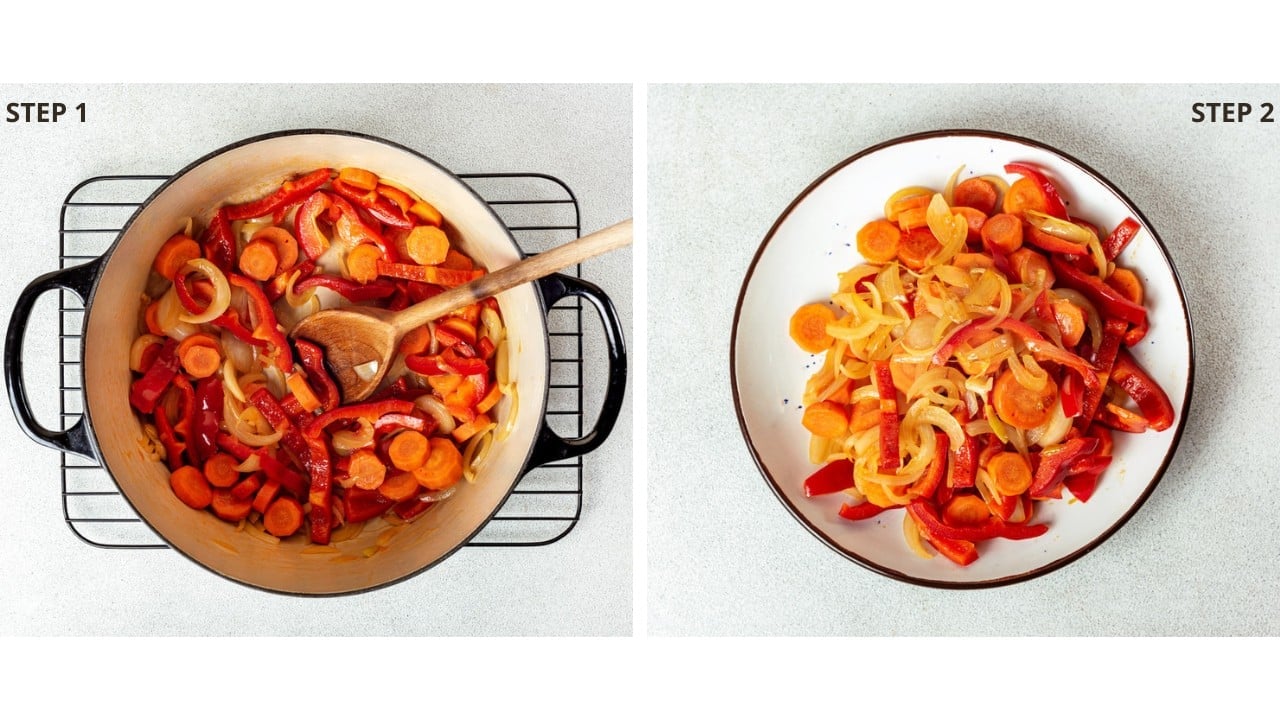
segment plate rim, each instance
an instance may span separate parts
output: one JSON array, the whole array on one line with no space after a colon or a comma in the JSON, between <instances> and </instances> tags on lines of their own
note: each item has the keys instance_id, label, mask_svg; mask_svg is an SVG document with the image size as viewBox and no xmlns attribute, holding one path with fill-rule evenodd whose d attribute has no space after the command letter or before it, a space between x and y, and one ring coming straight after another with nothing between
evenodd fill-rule
<instances>
[{"instance_id":1,"label":"plate rim","mask_svg":"<svg viewBox=\"0 0 1280 720\"><path fill-rule=\"evenodd\" d=\"M848 560L889 578L914 585L939 589L965 590L1001 587L1037 578L1069 565L1098 547L1128 522L1146 502L1164 477L1180 446L1192 401L1196 360L1194 327L1183 283L1169 250L1152 224L1131 199L1099 172L1070 154L1037 140L1001 131L957 128L918 132L892 138L867 147L847 157L824 172L801 191L778 216L761 241L746 271L736 301L729 346L730 382L735 412L743 438L754 463L777 499L800 524L829 548ZM863 157L893 146L923 140L949 137L979 137L1019 143L1048 152L1077 167L1095 181L1115 194L1136 217L1152 237L1170 269L1186 326L1188 346L1187 373L1183 402L1171 444L1155 474L1133 504L1112 524L1078 549L1058 559L1024 572L985 580L961 581L937 580L917 577L872 561L842 546L813 523L790 501L764 463L752 440L743 411L737 372L737 338L745 296L759 261L780 227L800 203L832 176Z\"/></svg>"}]
</instances>

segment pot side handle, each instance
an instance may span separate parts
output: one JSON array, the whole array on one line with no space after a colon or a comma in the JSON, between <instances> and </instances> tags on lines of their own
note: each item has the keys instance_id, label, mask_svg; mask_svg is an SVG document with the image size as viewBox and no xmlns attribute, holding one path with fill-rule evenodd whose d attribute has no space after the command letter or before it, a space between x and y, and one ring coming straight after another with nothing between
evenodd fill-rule
<instances>
[{"instance_id":1,"label":"pot side handle","mask_svg":"<svg viewBox=\"0 0 1280 720\"><path fill-rule=\"evenodd\" d=\"M31 409L23 375L22 351L26 329L35 301L46 292L61 288L73 292L83 300L89 293L100 270L100 259L88 263L48 273L33 280L19 295L8 326L4 351L4 372L11 406L23 431L35 442L57 450L76 454L91 460L96 460L83 416L66 431L54 431L43 427L36 419Z\"/></svg>"},{"instance_id":2,"label":"pot side handle","mask_svg":"<svg viewBox=\"0 0 1280 720\"><path fill-rule=\"evenodd\" d=\"M608 353L608 378L602 407L595 427L578 439L564 439L554 432L544 419L527 468L531 468L583 455L599 447L609 436L619 416L625 392L627 372L625 342L617 312L608 296L597 286L581 279L560 274L554 274L538 280L548 309L562 298L575 295L586 299L596 307L604 330Z\"/></svg>"}]
</instances>

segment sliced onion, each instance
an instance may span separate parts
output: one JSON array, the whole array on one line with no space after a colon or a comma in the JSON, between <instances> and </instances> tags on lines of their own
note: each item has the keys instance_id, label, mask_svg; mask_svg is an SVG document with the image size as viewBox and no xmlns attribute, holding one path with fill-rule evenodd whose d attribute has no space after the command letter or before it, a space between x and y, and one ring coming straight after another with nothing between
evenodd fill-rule
<instances>
[{"instance_id":1,"label":"sliced onion","mask_svg":"<svg viewBox=\"0 0 1280 720\"><path fill-rule=\"evenodd\" d=\"M488 337L495 346L505 337L505 329L502 323L500 315L491 307L485 306L481 309L480 319L484 328L483 337Z\"/></svg>"},{"instance_id":2,"label":"sliced onion","mask_svg":"<svg viewBox=\"0 0 1280 720\"><path fill-rule=\"evenodd\" d=\"M222 379L224 387L233 397L241 403L247 402L247 399L240 385L232 359L229 356L224 362L222 370Z\"/></svg>"},{"instance_id":3,"label":"sliced onion","mask_svg":"<svg viewBox=\"0 0 1280 720\"><path fill-rule=\"evenodd\" d=\"M1025 354L1021 357L1014 353L1008 360L1008 366L1018 384L1030 390L1038 392L1045 388L1049 380L1048 375L1029 354Z\"/></svg>"},{"instance_id":4,"label":"sliced onion","mask_svg":"<svg viewBox=\"0 0 1280 720\"><path fill-rule=\"evenodd\" d=\"M424 502L440 502L447 499L456 493L458 485L454 485L444 489L436 491L424 493L417 498Z\"/></svg>"},{"instance_id":5,"label":"sliced onion","mask_svg":"<svg viewBox=\"0 0 1280 720\"><path fill-rule=\"evenodd\" d=\"M1046 234L1079 245L1085 245L1097 238L1096 234L1086 228L1076 224L1047 214L1036 210L1028 209L1023 211L1026 222Z\"/></svg>"},{"instance_id":6,"label":"sliced onion","mask_svg":"<svg viewBox=\"0 0 1280 720\"><path fill-rule=\"evenodd\" d=\"M197 258L188 261L179 272L185 275L193 272L203 275L214 285L214 297L203 312L195 314L184 312L179 316L180 320L197 325L211 321L222 315L230 305L231 297L230 286L225 276L212 262L205 258Z\"/></svg>"},{"instance_id":7,"label":"sliced onion","mask_svg":"<svg viewBox=\"0 0 1280 720\"><path fill-rule=\"evenodd\" d=\"M256 408L247 408L239 414L224 414L224 421L230 434L243 443L252 447L265 447L279 442L283 436L281 430L266 434L258 432L252 421L248 420L245 416L250 414L250 410L256 414Z\"/></svg>"},{"instance_id":8,"label":"sliced onion","mask_svg":"<svg viewBox=\"0 0 1280 720\"><path fill-rule=\"evenodd\" d=\"M501 386L507 385L511 382L510 372L509 343L507 340L503 340L496 348L494 361L495 377L497 384Z\"/></svg>"},{"instance_id":9,"label":"sliced onion","mask_svg":"<svg viewBox=\"0 0 1280 720\"><path fill-rule=\"evenodd\" d=\"M251 455L235 467L238 472L246 472L251 473L261 470L261 456L255 453Z\"/></svg>"},{"instance_id":10,"label":"sliced onion","mask_svg":"<svg viewBox=\"0 0 1280 720\"><path fill-rule=\"evenodd\" d=\"M518 415L519 400L519 396L516 392L516 384L513 382L506 385L500 385L500 389L502 393L509 401L509 408L507 411L507 418L505 423L495 436L495 440L499 442L504 441L514 429Z\"/></svg>"},{"instance_id":11,"label":"sliced onion","mask_svg":"<svg viewBox=\"0 0 1280 720\"><path fill-rule=\"evenodd\" d=\"M252 346L235 337L231 332L222 332L220 342L224 357L233 364L236 370L241 373L249 372L256 366L255 357L255 352Z\"/></svg>"},{"instance_id":12,"label":"sliced onion","mask_svg":"<svg viewBox=\"0 0 1280 720\"><path fill-rule=\"evenodd\" d=\"M928 548L927 548L914 521L909 513L903 513L903 530L906 541L910 549L918 556L924 559L931 559L936 554Z\"/></svg>"},{"instance_id":13,"label":"sliced onion","mask_svg":"<svg viewBox=\"0 0 1280 720\"><path fill-rule=\"evenodd\" d=\"M865 264L861 264L839 275L839 282L838 291L843 293L846 292L853 292L860 281L870 276L875 275L881 271L876 266Z\"/></svg>"},{"instance_id":14,"label":"sliced onion","mask_svg":"<svg viewBox=\"0 0 1280 720\"><path fill-rule=\"evenodd\" d=\"M1045 423L1038 427L1027 431L1026 440L1029 446L1047 447L1061 443L1065 438L1072 426L1072 420L1066 416L1061 404L1061 395L1059 394L1051 411L1050 417Z\"/></svg>"},{"instance_id":15,"label":"sliced onion","mask_svg":"<svg viewBox=\"0 0 1280 720\"><path fill-rule=\"evenodd\" d=\"M262 369L266 382L267 388L276 399L282 398L288 394L287 383L286 379L281 369L273 364L267 364Z\"/></svg>"},{"instance_id":16,"label":"sliced onion","mask_svg":"<svg viewBox=\"0 0 1280 720\"><path fill-rule=\"evenodd\" d=\"M447 408L440 400L431 395L423 395L415 400L414 405L437 421L439 432L446 434L450 433L456 428L456 422Z\"/></svg>"},{"instance_id":17,"label":"sliced onion","mask_svg":"<svg viewBox=\"0 0 1280 720\"><path fill-rule=\"evenodd\" d=\"M955 170L948 180L944 188L942 195L948 206L954 206L954 191L958 178L966 166L962 164Z\"/></svg>"},{"instance_id":18,"label":"sliced onion","mask_svg":"<svg viewBox=\"0 0 1280 720\"><path fill-rule=\"evenodd\" d=\"M946 263L965 247L968 231L968 221L961 215L951 213L949 205L941 194L935 194L927 208L926 220L930 230L943 246L928 259L932 263Z\"/></svg>"},{"instance_id":19,"label":"sliced onion","mask_svg":"<svg viewBox=\"0 0 1280 720\"><path fill-rule=\"evenodd\" d=\"M167 292L160 298L157 308L157 323L166 336L181 341L199 332L199 328L192 324L181 319L184 311L174 287L170 286Z\"/></svg>"},{"instance_id":20,"label":"sliced onion","mask_svg":"<svg viewBox=\"0 0 1280 720\"><path fill-rule=\"evenodd\" d=\"M357 423L357 429L353 430L348 429L335 432L332 436L332 444L334 449L339 455L348 456L357 450L372 445L374 441L374 428L372 423L364 418L358 418Z\"/></svg>"},{"instance_id":21,"label":"sliced onion","mask_svg":"<svg viewBox=\"0 0 1280 720\"><path fill-rule=\"evenodd\" d=\"M141 335L131 343L129 366L132 371L142 373L142 359L147 349L153 345L163 343L163 340L157 336L148 333Z\"/></svg>"},{"instance_id":22,"label":"sliced onion","mask_svg":"<svg viewBox=\"0 0 1280 720\"><path fill-rule=\"evenodd\" d=\"M490 423L490 426L479 433L469 441L463 453L464 477L468 482L475 482L477 472L484 463L493 444L494 432L494 425Z\"/></svg>"},{"instance_id":23,"label":"sliced onion","mask_svg":"<svg viewBox=\"0 0 1280 720\"><path fill-rule=\"evenodd\" d=\"M315 287L309 288L300 295L294 293L294 287L301 274L301 270L295 270L290 275L286 283L284 297L287 303L291 306L296 308L308 303L315 297L316 291Z\"/></svg>"},{"instance_id":24,"label":"sliced onion","mask_svg":"<svg viewBox=\"0 0 1280 720\"><path fill-rule=\"evenodd\" d=\"M352 369L361 380L367 382L376 377L380 364L380 360L373 360L354 366Z\"/></svg>"},{"instance_id":25,"label":"sliced onion","mask_svg":"<svg viewBox=\"0 0 1280 720\"><path fill-rule=\"evenodd\" d=\"M894 211L894 207L899 201L923 195L930 195L934 193L932 189L921 186L910 186L901 189L892 194L886 201L884 209L885 218L891 222L896 223L898 213Z\"/></svg>"}]
</instances>

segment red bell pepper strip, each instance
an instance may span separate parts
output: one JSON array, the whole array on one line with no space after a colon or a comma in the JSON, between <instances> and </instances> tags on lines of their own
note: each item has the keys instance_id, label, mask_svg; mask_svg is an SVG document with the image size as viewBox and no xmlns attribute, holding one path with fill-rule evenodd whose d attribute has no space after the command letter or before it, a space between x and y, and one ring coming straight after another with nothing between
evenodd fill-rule
<instances>
[{"instance_id":1,"label":"red bell pepper strip","mask_svg":"<svg viewBox=\"0 0 1280 720\"><path fill-rule=\"evenodd\" d=\"M931 504L923 500L916 500L907 506L907 511L925 536L932 542L935 538L943 540L975 542L997 538L1017 540L1028 539L1041 536L1048 531L1047 525L1025 525L1005 522L996 518L990 518L978 525L958 527L949 525L942 521Z\"/></svg>"},{"instance_id":2,"label":"red bell pepper strip","mask_svg":"<svg viewBox=\"0 0 1280 720\"><path fill-rule=\"evenodd\" d=\"M444 350L440 355L440 364L461 375L486 375L488 371L488 364L481 358L476 356L474 349L464 342L458 342ZM482 397L486 388L478 388Z\"/></svg>"},{"instance_id":3,"label":"red bell pepper strip","mask_svg":"<svg viewBox=\"0 0 1280 720\"><path fill-rule=\"evenodd\" d=\"M302 250L306 257L312 260L317 260L329 248L329 241L320 230L316 219L332 206L332 198L324 192L317 191L308 197L302 204L295 215L295 235Z\"/></svg>"},{"instance_id":4,"label":"red bell pepper strip","mask_svg":"<svg viewBox=\"0 0 1280 720\"><path fill-rule=\"evenodd\" d=\"M277 483L284 489L298 499L306 499L308 492L308 485L306 480L303 476L287 465L269 454L269 452L264 448L253 452L258 456L261 469L268 479Z\"/></svg>"},{"instance_id":5,"label":"red bell pepper strip","mask_svg":"<svg viewBox=\"0 0 1280 720\"><path fill-rule=\"evenodd\" d=\"M439 355L430 355L423 353L405 357L405 363L407 368L416 373L423 375L435 376L449 374L450 370L442 363Z\"/></svg>"},{"instance_id":6,"label":"red bell pepper strip","mask_svg":"<svg viewBox=\"0 0 1280 720\"><path fill-rule=\"evenodd\" d=\"M880 472L892 472L900 466L899 447L899 422L897 403L897 390L893 383L889 362L877 360L874 364L874 378L880 400L879 407L881 411L879 437L880 456L878 465Z\"/></svg>"},{"instance_id":7,"label":"red bell pepper strip","mask_svg":"<svg viewBox=\"0 0 1280 720\"><path fill-rule=\"evenodd\" d=\"M233 308L229 308L222 315L212 321L213 325L226 330L238 339L252 345L265 348L267 344L266 340L254 336L252 331L245 327L240 321L239 313Z\"/></svg>"},{"instance_id":8,"label":"red bell pepper strip","mask_svg":"<svg viewBox=\"0 0 1280 720\"><path fill-rule=\"evenodd\" d=\"M337 216L334 222L334 231L348 250L362 243L372 243L381 251L383 261L399 262L400 258L394 246L386 241L379 232L367 224L354 206L341 196L332 196L333 209L337 211Z\"/></svg>"},{"instance_id":9,"label":"red bell pepper strip","mask_svg":"<svg viewBox=\"0 0 1280 720\"><path fill-rule=\"evenodd\" d=\"M415 497L401 502L396 505L393 510L400 519L407 522L412 520L423 512L431 507L436 502L422 500L421 498Z\"/></svg>"},{"instance_id":10,"label":"red bell pepper strip","mask_svg":"<svg viewBox=\"0 0 1280 720\"><path fill-rule=\"evenodd\" d=\"M1114 403L1106 403L1098 410L1095 420L1102 425L1124 432L1140 434L1146 431L1150 425L1145 417Z\"/></svg>"},{"instance_id":11,"label":"red bell pepper strip","mask_svg":"<svg viewBox=\"0 0 1280 720\"><path fill-rule=\"evenodd\" d=\"M377 490L367 490L354 486L346 489L343 496L344 516L347 523L363 522L382 515L396 503Z\"/></svg>"},{"instance_id":12,"label":"red bell pepper strip","mask_svg":"<svg viewBox=\"0 0 1280 720\"><path fill-rule=\"evenodd\" d=\"M226 207L226 216L229 221L243 220L265 216L298 201L322 187L330 179L331 171L328 167L314 171L300 178L285 181L278 189L266 197L246 203Z\"/></svg>"},{"instance_id":13,"label":"red bell pepper strip","mask_svg":"<svg viewBox=\"0 0 1280 720\"><path fill-rule=\"evenodd\" d=\"M1122 340L1124 332L1128 325L1125 321L1110 317L1104 322L1103 337L1098 350L1091 358L1099 377L1099 387L1085 389L1084 399L1081 414L1077 417L1076 424L1081 431L1087 431L1101 404L1103 392L1109 380Z\"/></svg>"},{"instance_id":14,"label":"red bell pepper strip","mask_svg":"<svg viewBox=\"0 0 1280 720\"><path fill-rule=\"evenodd\" d=\"M379 261L377 265L378 273L384 276L438 285L446 287L454 287L465 284L486 274L483 270L465 270L432 266L422 266L410 264Z\"/></svg>"},{"instance_id":15,"label":"red bell pepper strip","mask_svg":"<svg viewBox=\"0 0 1280 720\"><path fill-rule=\"evenodd\" d=\"M351 421L362 419L374 423L385 414L411 414L415 408L414 404L406 400L389 399L375 402L368 402L340 407L321 414L306 424L302 431L307 438L319 438L322 432L331 424L341 421Z\"/></svg>"},{"instance_id":16,"label":"red bell pepper strip","mask_svg":"<svg viewBox=\"0 0 1280 720\"><path fill-rule=\"evenodd\" d=\"M840 459L829 463L813 473L803 481L803 489L806 497L813 497L838 492L854 486L853 473L853 463L846 459Z\"/></svg>"},{"instance_id":17,"label":"red bell pepper strip","mask_svg":"<svg viewBox=\"0 0 1280 720\"><path fill-rule=\"evenodd\" d=\"M189 449L193 464L200 465L216 452L218 435L223 413L223 386L220 377L214 376L199 380L195 386L196 405L195 410L195 421Z\"/></svg>"},{"instance_id":18,"label":"red bell pepper strip","mask_svg":"<svg viewBox=\"0 0 1280 720\"><path fill-rule=\"evenodd\" d=\"M324 411L332 410L340 404L341 400L340 391L325 367L323 352L319 346L306 340L298 339L294 343L299 356L300 362L307 372L308 378L313 389L317 389L321 406Z\"/></svg>"},{"instance_id":19,"label":"red bell pepper strip","mask_svg":"<svg viewBox=\"0 0 1280 720\"><path fill-rule=\"evenodd\" d=\"M933 365L945 365L960 346L966 343L978 332L991 329L993 327L988 320L971 320L952 332L944 342L940 345L933 358Z\"/></svg>"},{"instance_id":20,"label":"red bell pepper strip","mask_svg":"<svg viewBox=\"0 0 1280 720\"><path fill-rule=\"evenodd\" d=\"M261 487L261 476L255 473L245 478L234 485L231 489L230 494L233 499L240 501L247 500L256 494Z\"/></svg>"},{"instance_id":21,"label":"red bell pepper strip","mask_svg":"<svg viewBox=\"0 0 1280 720\"><path fill-rule=\"evenodd\" d=\"M1049 301L1048 290L1042 290L1037 296L1035 301L1034 308L1036 315L1041 321L1047 325L1057 325L1057 317L1052 306Z\"/></svg>"},{"instance_id":22,"label":"red bell pepper strip","mask_svg":"<svg viewBox=\"0 0 1280 720\"><path fill-rule=\"evenodd\" d=\"M1032 180L1038 185L1045 196L1047 204L1046 213L1062 220L1068 220L1066 208L1057 189L1038 168L1024 163L1011 163L1004 166L1004 172L1019 174Z\"/></svg>"},{"instance_id":23,"label":"red bell pepper strip","mask_svg":"<svg viewBox=\"0 0 1280 720\"><path fill-rule=\"evenodd\" d=\"M231 270L235 264L235 257L236 243L225 213L225 208L219 208L212 218L202 237L201 242L206 257L217 267L225 273Z\"/></svg>"},{"instance_id":24,"label":"red bell pepper strip","mask_svg":"<svg viewBox=\"0 0 1280 720\"><path fill-rule=\"evenodd\" d=\"M317 436L307 436L306 441L310 450L310 461L308 467L311 480L308 498L311 505L310 534L312 542L319 544L329 544L332 527L332 511L331 507L332 495L331 464L328 446L324 440Z\"/></svg>"},{"instance_id":25,"label":"red bell pepper strip","mask_svg":"<svg viewBox=\"0 0 1280 720\"><path fill-rule=\"evenodd\" d=\"M1060 365L1078 372L1087 388L1099 388L1103 386L1094 367L1077 355L1058 347L1025 322L1007 318L999 323L998 327L1012 332L1018 335L1037 360L1054 362Z\"/></svg>"},{"instance_id":26,"label":"red bell pepper strip","mask_svg":"<svg viewBox=\"0 0 1280 720\"><path fill-rule=\"evenodd\" d=\"M207 304L202 306L194 296L187 281L188 274L180 271L175 274L173 282L176 294L181 304L189 313L196 314L202 313L207 308Z\"/></svg>"},{"instance_id":27,"label":"red bell pepper strip","mask_svg":"<svg viewBox=\"0 0 1280 720\"><path fill-rule=\"evenodd\" d=\"M155 424L159 438L166 452L166 463L171 472L186 464L182 458L187 448L187 444L177 438L175 430L170 421L166 412L162 409L155 413Z\"/></svg>"},{"instance_id":28,"label":"red bell pepper strip","mask_svg":"<svg viewBox=\"0 0 1280 720\"><path fill-rule=\"evenodd\" d=\"M233 436L226 432L219 432L216 440L218 448L231 455L240 461L244 461L254 453L254 448L242 442Z\"/></svg>"},{"instance_id":29,"label":"red bell pepper strip","mask_svg":"<svg viewBox=\"0 0 1280 720\"><path fill-rule=\"evenodd\" d=\"M1126 350L1121 349L1117 355L1111 377L1137 404L1151 428L1158 431L1166 429L1172 425L1174 418L1174 410L1165 392L1138 364Z\"/></svg>"},{"instance_id":30,"label":"red bell pepper strip","mask_svg":"<svg viewBox=\"0 0 1280 720\"><path fill-rule=\"evenodd\" d=\"M145 374L132 383L130 389L130 404L140 412L146 414L152 413L161 397L178 373L180 361L177 355L178 341L170 338L164 342L155 360Z\"/></svg>"},{"instance_id":31,"label":"red bell pepper strip","mask_svg":"<svg viewBox=\"0 0 1280 720\"><path fill-rule=\"evenodd\" d=\"M1046 449L1040 453L1031 485L1028 491L1032 499L1061 498L1061 482L1068 472L1072 463L1081 457L1095 452L1099 441L1092 437L1077 437L1058 445Z\"/></svg>"},{"instance_id":32,"label":"red bell pepper strip","mask_svg":"<svg viewBox=\"0 0 1280 720\"><path fill-rule=\"evenodd\" d=\"M948 464L950 445L949 436L939 431L935 431L936 447L936 454L922 478L913 484L911 491L922 497L932 497L946 475L948 470Z\"/></svg>"},{"instance_id":33,"label":"red bell pepper strip","mask_svg":"<svg viewBox=\"0 0 1280 720\"><path fill-rule=\"evenodd\" d=\"M409 414L389 413L380 417L373 425L375 431L397 428L404 428L425 433L429 432L427 419Z\"/></svg>"},{"instance_id":34,"label":"red bell pepper strip","mask_svg":"<svg viewBox=\"0 0 1280 720\"><path fill-rule=\"evenodd\" d=\"M1079 417L1083 409L1084 395L1085 389L1079 375L1069 372L1065 372L1060 387L1060 396L1064 415L1069 418Z\"/></svg>"},{"instance_id":35,"label":"red bell pepper strip","mask_svg":"<svg viewBox=\"0 0 1280 720\"><path fill-rule=\"evenodd\" d=\"M335 179L332 185L334 191L339 195L359 205L368 211L373 218L389 226L406 230L414 227L414 222L408 218L400 208L376 191L376 189L365 192L346 183L340 179Z\"/></svg>"},{"instance_id":36,"label":"red bell pepper strip","mask_svg":"<svg viewBox=\"0 0 1280 720\"><path fill-rule=\"evenodd\" d=\"M287 375L293 370L292 351L285 335L280 329L272 306L260 287L255 281L235 273L227 273L227 278L230 284L245 291L257 321L252 333L253 337L265 340L268 348L267 353L277 368Z\"/></svg>"},{"instance_id":37,"label":"red bell pepper strip","mask_svg":"<svg viewBox=\"0 0 1280 720\"><path fill-rule=\"evenodd\" d=\"M1062 483L1072 495L1074 497L1081 502L1087 502L1095 492L1101 473L1082 473L1068 476Z\"/></svg>"},{"instance_id":38,"label":"red bell pepper strip","mask_svg":"<svg viewBox=\"0 0 1280 720\"><path fill-rule=\"evenodd\" d=\"M260 388L247 398L259 411L274 429L283 433L281 441L287 451L293 454L300 464L310 472L312 468L309 445L298 428L281 405L266 388Z\"/></svg>"},{"instance_id":39,"label":"red bell pepper strip","mask_svg":"<svg viewBox=\"0 0 1280 720\"><path fill-rule=\"evenodd\" d=\"M1141 324L1146 320L1147 314L1145 308L1129 300L1113 288L1097 278L1082 271L1057 256L1052 256L1050 260L1058 280L1083 294L1098 307L1104 317L1115 317L1134 324Z\"/></svg>"},{"instance_id":40,"label":"red bell pepper strip","mask_svg":"<svg viewBox=\"0 0 1280 720\"><path fill-rule=\"evenodd\" d=\"M845 519L853 521L868 519L876 516L888 509L876 505L872 502L865 502L855 505L843 504L838 512L839 516Z\"/></svg>"},{"instance_id":41,"label":"red bell pepper strip","mask_svg":"<svg viewBox=\"0 0 1280 720\"><path fill-rule=\"evenodd\" d=\"M185 374L180 373L173 378L173 385L181 393L181 417L174 428L188 443L188 448L191 443L197 421L197 404L195 388Z\"/></svg>"},{"instance_id":42,"label":"red bell pepper strip","mask_svg":"<svg viewBox=\"0 0 1280 720\"><path fill-rule=\"evenodd\" d=\"M1119 256L1136 235L1140 228L1139 224L1132 217L1128 217L1118 225L1102 244L1104 255L1108 261L1112 261Z\"/></svg>"},{"instance_id":43,"label":"red bell pepper strip","mask_svg":"<svg viewBox=\"0 0 1280 720\"><path fill-rule=\"evenodd\" d=\"M313 287L322 287L332 290L352 302L360 302L383 299L397 292L394 283L380 278L364 285L351 280L328 274L316 274L298 281L294 284L295 292L302 292Z\"/></svg>"},{"instance_id":44,"label":"red bell pepper strip","mask_svg":"<svg viewBox=\"0 0 1280 720\"><path fill-rule=\"evenodd\" d=\"M935 534L929 528L920 518L925 515L920 509L925 508L932 513L933 518L937 519L936 512L932 512L932 508L922 501L917 501L907 506L907 512L915 522L920 534L942 554L957 564L965 566L975 561L978 557L974 543L970 541L949 539ZM939 526L942 521L938 520Z\"/></svg>"}]
</instances>

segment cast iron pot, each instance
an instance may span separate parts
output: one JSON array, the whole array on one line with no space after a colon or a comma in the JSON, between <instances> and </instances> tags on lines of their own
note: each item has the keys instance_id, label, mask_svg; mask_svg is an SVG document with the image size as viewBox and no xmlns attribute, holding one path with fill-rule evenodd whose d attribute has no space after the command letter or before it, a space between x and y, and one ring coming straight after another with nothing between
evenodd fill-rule
<instances>
[{"instance_id":1,"label":"cast iron pot","mask_svg":"<svg viewBox=\"0 0 1280 720\"><path fill-rule=\"evenodd\" d=\"M24 431L37 443L100 461L138 515L168 544L204 567L233 580L272 591L311 595L359 592L407 578L445 559L481 530L501 506L523 474L534 467L588 453L606 441L620 411L626 379L625 347L619 320L610 300L597 286L559 274L497 296L507 329L516 394L514 427L504 441L494 443L475 483L461 482L455 495L402 529L384 551L355 562L335 562L336 554L303 554L295 544L269 545L206 512L185 507L172 493L164 463L147 458L138 442L144 431L127 398L132 377L128 365L129 347L135 336L138 304L154 256L184 216L206 218L219 204L241 202L266 193L290 175L319 167L362 167L414 190L441 210L462 250L491 270L517 262L522 256L513 238L491 208L461 180L425 156L395 143L350 132L303 130L269 134L240 141L197 160L158 188L130 219L111 248L97 260L41 276L21 292L9 324L5 352L5 370L11 404ZM22 375L21 344L31 310L38 296L57 287L72 291L86 302L81 362L84 416L66 431L47 430L33 417ZM597 426L581 438L563 439L544 421L550 369L546 309L568 295L582 296L597 308L604 328L609 356L607 387ZM494 411L500 428L514 408L508 397Z\"/></svg>"}]
</instances>

